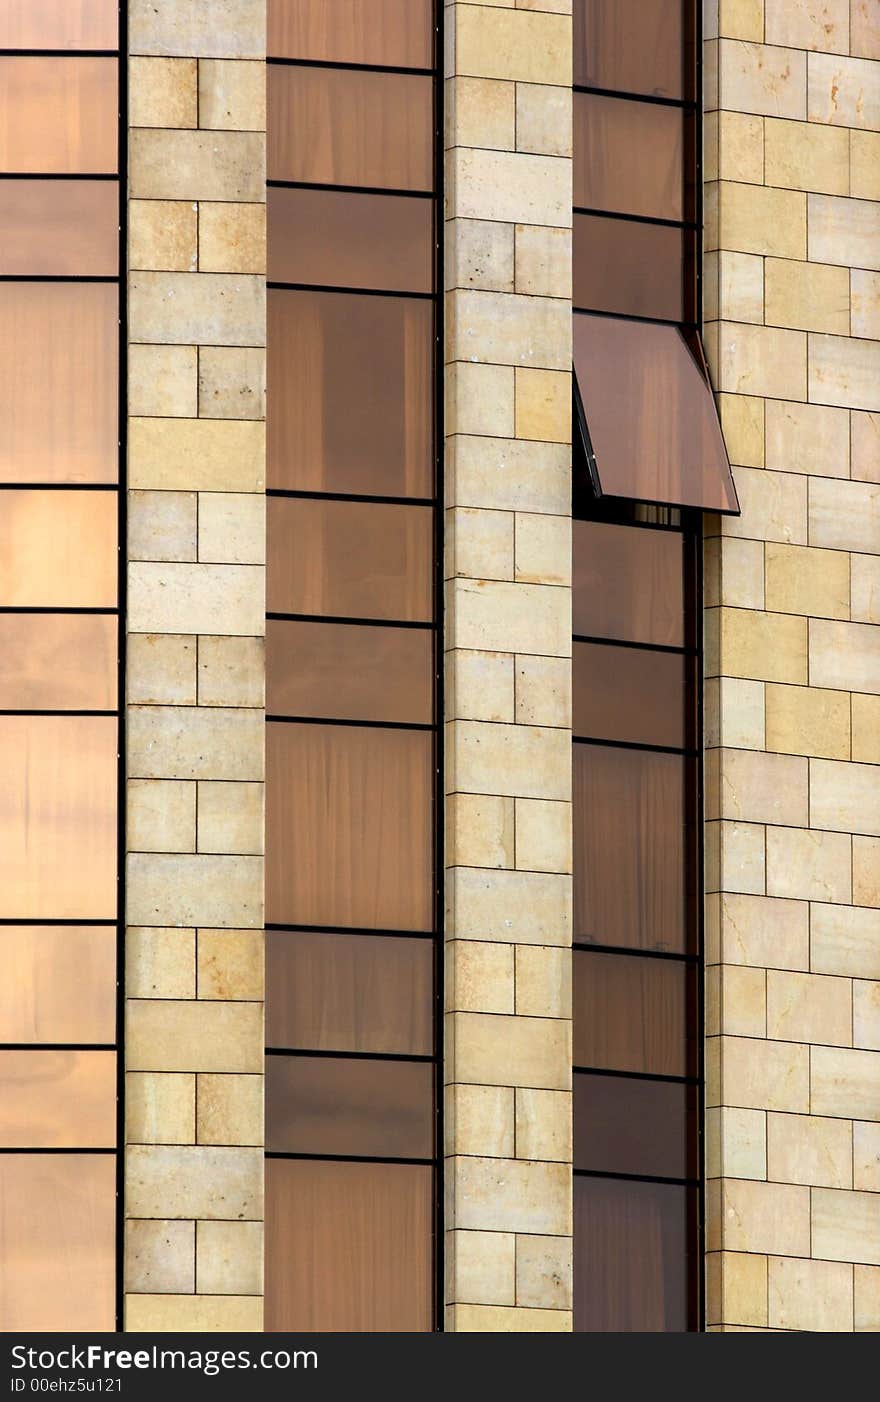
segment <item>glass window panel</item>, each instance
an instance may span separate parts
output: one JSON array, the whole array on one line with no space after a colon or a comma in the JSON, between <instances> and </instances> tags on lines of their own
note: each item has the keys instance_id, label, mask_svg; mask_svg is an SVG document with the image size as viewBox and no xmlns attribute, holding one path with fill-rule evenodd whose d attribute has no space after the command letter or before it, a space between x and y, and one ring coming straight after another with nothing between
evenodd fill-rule
<instances>
[{"instance_id":1,"label":"glass window panel","mask_svg":"<svg viewBox=\"0 0 880 1402\"><path fill-rule=\"evenodd\" d=\"M662 746L681 747L693 742L693 735L685 732L687 659L678 654L601 644L574 643L573 655L574 734L581 737Z\"/></svg>"},{"instance_id":2,"label":"glass window panel","mask_svg":"<svg viewBox=\"0 0 880 1402\"><path fill-rule=\"evenodd\" d=\"M433 665L433 635L427 630L402 629L270 620L267 625L267 711L273 715L428 724L432 721ZM0 677L3 663L0 655Z\"/></svg>"},{"instance_id":3,"label":"glass window panel","mask_svg":"<svg viewBox=\"0 0 880 1402\"><path fill-rule=\"evenodd\" d=\"M428 68L433 62L433 29L432 0L269 0L267 49L270 57L302 59L321 62L362 64L378 66Z\"/></svg>"},{"instance_id":4,"label":"glass window panel","mask_svg":"<svg viewBox=\"0 0 880 1402\"><path fill-rule=\"evenodd\" d=\"M576 635L673 646L684 646L683 541L678 533L590 521L573 521L573 630Z\"/></svg>"},{"instance_id":5,"label":"glass window panel","mask_svg":"<svg viewBox=\"0 0 880 1402\"><path fill-rule=\"evenodd\" d=\"M578 744L574 745L575 931L577 940L620 947L684 953L686 941L685 794L686 761L675 755Z\"/></svg>"},{"instance_id":6,"label":"glass window panel","mask_svg":"<svg viewBox=\"0 0 880 1402\"><path fill-rule=\"evenodd\" d=\"M85 491L0 489L0 605L11 607L115 607L117 578L117 493L110 491Z\"/></svg>"},{"instance_id":7,"label":"glass window panel","mask_svg":"<svg viewBox=\"0 0 880 1402\"><path fill-rule=\"evenodd\" d=\"M711 388L678 327L577 313L573 319L575 370L602 490L604 495L726 512L738 512L736 494Z\"/></svg>"},{"instance_id":8,"label":"glass window panel","mask_svg":"<svg viewBox=\"0 0 880 1402\"><path fill-rule=\"evenodd\" d=\"M417 931L432 929L432 735L428 732L278 723L269 725L267 732L267 919L270 923Z\"/></svg>"},{"instance_id":9,"label":"glass window panel","mask_svg":"<svg viewBox=\"0 0 880 1402\"><path fill-rule=\"evenodd\" d=\"M0 422L0 481L62 483L113 483L118 475L118 287L97 284L5 283L0 301Z\"/></svg>"},{"instance_id":10,"label":"glass window panel","mask_svg":"<svg viewBox=\"0 0 880 1402\"><path fill-rule=\"evenodd\" d=\"M369 1163L349 1163L270 1159L266 1165L266 1332L429 1332L432 1328L433 1265L432 1254L433 1174L429 1166Z\"/></svg>"},{"instance_id":11,"label":"glass window panel","mask_svg":"<svg viewBox=\"0 0 880 1402\"><path fill-rule=\"evenodd\" d=\"M269 498L267 595L269 612L428 622L432 617L432 508L306 499Z\"/></svg>"},{"instance_id":12,"label":"glass window panel","mask_svg":"<svg viewBox=\"0 0 880 1402\"><path fill-rule=\"evenodd\" d=\"M111 710L116 708L117 686L117 620L114 616L91 615L30 615L0 614L0 710Z\"/></svg>"},{"instance_id":13,"label":"glass window panel","mask_svg":"<svg viewBox=\"0 0 880 1402\"><path fill-rule=\"evenodd\" d=\"M411 299L272 289L268 301L268 483L275 488L370 495L430 497L433 489L433 308L429 302Z\"/></svg>"},{"instance_id":14,"label":"glass window panel","mask_svg":"<svg viewBox=\"0 0 880 1402\"><path fill-rule=\"evenodd\" d=\"M36 1154L0 1154L0 1299L0 1315L4 1330L16 1332L113 1332L115 1321L116 1155Z\"/></svg>"},{"instance_id":15,"label":"glass window panel","mask_svg":"<svg viewBox=\"0 0 880 1402\"><path fill-rule=\"evenodd\" d=\"M0 1050L0 1148L96 1148L113 1147L116 1135L116 1053L111 1051L62 1051L29 1049L24 1051Z\"/></svg>"},{"instance_id":16,"label":"glass window panel","mask_svg":"<svg viewBox=\"0 0 880 1402\"><path fill-rule=\"evenodd\" d=\"M118 182L77 180L5 180L0 180L0 274L43 276L115 276L118 271Z\"/></svg>"},{"instance_id":17,"label":"glass window panel","mask_svg":"<svg viewBox=\"0 0 880 1402\"><path fill-rule=\"evenodd\" d=\"M118 42L118 0L0 0L0 49L93 50L115 49Z\"/></svg>"},{"instance_id":18,"label":"glass window panel","mask_svg":"<svg viewBox=\"0 0 880 1402\"><path fill-rule=\"evenodd\" d=\"M285 931L267 931L266 1035L270 1047L318 1050L428 1055L433 1052L433 945L426 939Z\"/></svg>"},{"instance_id":19,"label":"glass window panel","mask_svg":"<svg viewBox=\"0 0 880 1402\"><path fill-rule=\"evenodd\" d=\"M434 180L433 81L430 76L365 71L269 65L268 71L267 176L274 180L406 190L432 191ZM309 132L310 140L302 141L302 132Z\"/></svg>"},{"instance_id":20,"label":"glass window panel","mask_svg":"<svg viewBox=\"0 0 880 1402\"><path fill-rule=\"evenodd\" d=\"M271 187L267 191L268 219L268 278L274 282L398 292L431 292L433 287L433 201L403 196L330 190Z\"/></svg>"},{"instance_id":21,"label":"glass window panel","mask_svg":"<svg viewBox=\"0 0 880 1402\"><path fill-rule=\"evenodd\" d=\"M115 1039L116 1003L116 931L114 927L58 926L0 926L0 1043L112 1043Z\"/></svg>"},{"instance_id":22,"label":"glass window panel","mask_svg":"<svg viewBox=\"0 0 880 1402\"><path fill-rule=\"evenodd\" d=\"M684 45L682 0L574 0L574 81L576 85L676 99L684 97L682 78Z\"/></svg>"},{"instance_id":23,"label":"glass window panel","mask_svg":"<svg viewBox=\"0 0 880 1402\"><path fill-rule=\"evenodd\" d=\"M117 80L118 61L114 58L69 57L5 57L0 57L0 170L10 173L83 174L111 174L117 170L117 133L118 125Z\"/></svg>"},{"instance_id":24,"label":"glass window panel","mask_svg":"<svg viewBox=\"0 0 880 1402\"><path fill-rule=\"evenodd\" d=\"M696 1190L673 1185L619 1181L604 1178L574 1177L574 1327L577 1332L683 1332L696 1325L689 1317L688 1249L696 1213Z\"/></svg>"},{"instance_id":25,"label":"glass window panel","mask_svg":"<svg viewBox=\"0 0 880 1402\"><path fill-rule=\"evenodd\" d=\"M382 1061L354 1058L276 1056L266 1058L266 1096L267 1146L268 1151L329 1155L398 1158L431 1158L433 1151L433 1064L428 1062Z\"/></svg>"},{"instance_id":26,"label":"glass window panel","mask_svg":"<svg viewBox=\"0 0 880 1402\"><path fill-rule=\"evenodd\" d=\"M573 299L575 307L580 309L676 321L685 321L683 293L684 242L687 232L675 227L577 213L574 217Z\"/></svg>"},{"instance_id":27,"label":"glass window panel","mask_svg":"<svg viewBox=\"0 0 880 1402\"><path fill-rule=\"evenodd\" d=\"M580 1067L679 1076L696 1073L696 1043L689 1033L697 1000L694 970L680 961L578 951L573 956L574 992L573 1031L575 1064Z\"/></svg>"},{"instance_id":28,"label":"glass window panel","mask_svg":"<svg viewBox=\"0 0 880 1402\"><path fill-rule=\"evenodd\" d=\"M662 219L683 220L683 117L680 109L611 97L574 93L574 203L575 207Z\"/></svg>"},{"instance_id":29,"label":"glass window panel","mask_svg":"<svg viewBox=\"0 0 880 1402\"><path fill-rule=\"evenodd\" d=\"M15 919L112 919L116 913L116 847L117 722L115 718L70 716L6 716L0 716L0 770L5 778L0 790L0 917Z\"/></svg>"},{"instance_id":30,"label":"glass window panel","mask_svg":"<svg viewBox=\"0 0 880 1402\"><path fill-rule=\"evenodd\" d=\"M693 1160L693 1113L696 1107L696 1088L674 1081L652 1080L624 1076L592 1075L579 1072L575 1074L573 1083L574 1165L576 1169L652 1177L683 1178L695 1176L696 1166Z\"/></svg>"}]
</instances>

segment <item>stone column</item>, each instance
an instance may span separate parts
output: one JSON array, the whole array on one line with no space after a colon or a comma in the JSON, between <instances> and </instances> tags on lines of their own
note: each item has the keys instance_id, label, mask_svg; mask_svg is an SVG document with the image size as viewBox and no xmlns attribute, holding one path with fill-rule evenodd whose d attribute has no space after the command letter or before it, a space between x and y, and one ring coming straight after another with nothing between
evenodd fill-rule
<instances>
[{"instance_id":1,"label":"stone column","mask_svg":"<svg viewBox=\"0 0 880 1402\"><path fill-rule=\"evenodd\" d=\"M263 1113L263 867L265 456L264 405L265 311L265 0L130 0L128 559L126 1085L126 1328L130 1330L262 1329Z\"/></svg>"},{"instance_id":2,"label":"stone column","mask_svg":"<svg viewBox=\"0 0 880 1402\"><path fill-rule=\"evenodd\" d=\"M743 513L711 524L706 547L707 756L708 1328L719 1330L878 1330L880 1321L880 628L880 207L880 14L872 0L709 0L705 7L707 346Z\"/></svg>"},{"instance_id":3,"label":"stone column","mask_svg":"<svg viewBox=\"0 0 880 1402\"><path fill-rule=\"evenodd\" d=\"M512 0L505 5L445 4L446 74L446 731L445 754L446 824L446 1328L467 1331L571 1330L571 519L571 108L572 28L570 0Z\"/></svg>"}]
</instances>

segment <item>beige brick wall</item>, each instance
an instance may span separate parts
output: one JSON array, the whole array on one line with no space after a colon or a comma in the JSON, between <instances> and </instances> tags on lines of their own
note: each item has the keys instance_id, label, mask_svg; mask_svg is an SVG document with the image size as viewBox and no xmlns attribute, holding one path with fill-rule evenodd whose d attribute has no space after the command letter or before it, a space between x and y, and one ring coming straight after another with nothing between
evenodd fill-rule
<instances>
[{"instance_id":1,"label":"beige brick wall","mask_svg":"<svg viewBox=\"0 0 880 1402\"><path fill-rule=\"evenodd\" d=\"M126 1328L131 1330L262 1329L263 1110L263 877L265 454L264 402L265 342L265 0L130 0L128 562L126 1080Z\"/></svg>"},{"instance_id":2,"label":"beige brick wall","mask_svg":"<svg viewBox=\"0 0 880 1402\"><path fill-rule=\"evenodd\" d=\"M571 0L512 0L506 4L446 3L446 31L446 731L447 855L446 990L446 1328L461 1331L566 1331L571 1329L571 679L570 510L571 404Z\"/></svg>"},{"instance_id":3,"label":"beige brick wall","mask_svg":"<svg viewBox=\"0 0 880 1402\"><path fill-rule=\"evenodd\" d=\"M708 1325L711 1329L880 1330L880 628L880 205L880 10L872 0L709 0L705 6L706 340L742 506L741 518L710 521L706 546L707 883Z\"/></svg>"}]
</instances>

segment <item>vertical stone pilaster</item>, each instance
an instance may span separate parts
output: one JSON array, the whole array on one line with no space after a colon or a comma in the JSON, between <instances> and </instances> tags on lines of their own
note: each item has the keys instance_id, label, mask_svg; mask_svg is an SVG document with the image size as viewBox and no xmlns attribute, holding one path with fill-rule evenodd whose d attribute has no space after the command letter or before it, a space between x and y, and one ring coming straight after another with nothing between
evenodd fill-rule
<instances>
[{"instance_id":1,"label":"vertical stone pilaster","mask_svg":"<svg viewBox=\"0 0 880 1402\"><path fill-rule=\"evenodd\" d=\"M125 1289L127 1330L261 1330L263 1233L263 863L265 462L265 0L130 0L128 557L126 1080L127 1088Z\"/></svg>"},{"instance_id":2,"label":"vertical stone pilaster","mask_svg":"<svg viewBox=\"0 0 880 1402\"><path fill-rule=\"evenodd\" d=\"M571 503L571 109L572 21L569 0L503 7L454 2L445 5L446 71L446 804L446 1328L461 1331L566 1331L571 1329Z\"/></svg>"}]
</instances>

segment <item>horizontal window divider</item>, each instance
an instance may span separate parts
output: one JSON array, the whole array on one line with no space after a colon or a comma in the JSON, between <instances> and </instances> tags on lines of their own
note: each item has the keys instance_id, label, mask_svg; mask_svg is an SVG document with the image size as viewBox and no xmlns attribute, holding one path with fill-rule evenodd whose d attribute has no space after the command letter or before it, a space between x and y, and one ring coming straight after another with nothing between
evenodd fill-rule
<instances>
[{"instance_id":1,"label":"horizontal window divider","mask_svg":"<svg viewBox=\"0 0 880 1402\"><path fill-rule=\"evenodd\" d=\"M439 504L434 498L393 496L380 496L351 493L329 493L325 492L274 488L266 488L266 497L276 497L284 499L292 499L353 502L367 504L376 504L433 507Z\"/></svg>"},{"instance_id":2,"label":"horizontal window divider","mask_svg":"<svg viewBox=\"0 0 880 1402\"><path fill-rule=\"evenodd\" d=\"M353 194L384 195L429 200L433 201L436 197L433 190L402 189L394 187L378 187L351 185L331 184L324 182L292 181L275 179L266 179L267 188L300 189Z\"/></svg>"},{"instance_id":3,"label":"horizontal window divider","mask_svg":"<svg viewBox=\"0 0 880 1402\"><path fill-rule=\"evenodd\" d=\"M684 758L695 758L699 757L699 751L694 748L666 746L633 741L617 740L574 734L572 738L574 744L599 746L605 748L622 749L632 751L678 755Z\"/></svg>"},{"instance_id":4,"label":"horizontal window divider","mask_svg":"<svg viewBox=\"0 0 880 1402\"><path fill-rule=\"evenodd\" d=\"M665 317L637 317L603 308L586 306L573 301L572 312L623 320L636 320L654 325L671 326L697 332L700 328L697 322L688 320L681 320Z\"/></svg>"},{"instance_id":5,"label":"horizontal window divider","mask_svg":"<svg viewBox=\"0 0 880 1402\"><path fill-rule=\"evenodd\" d=\"M37 927L92 927L115 928L120 924L119 918L64 918L42 917L0 917L0 929L4 927L30 926Z\"/></svg>"},{"instance_id":6,"label":"horizontal window divider","mask_svg":"<svg viewBox=\"0 0 880 1402\"><path fill-rule=\"evenodd\" d=\"M24 1147L20 1146L0 1147L0 1155L42 1155L46 1154L59 1155L116 1155L119 1151L118 1146L89 1147L75 1146L52 1146Z\"/></svg>"},{"instance_id":7,"label":"horizontal window divider","mask_svg":"<svg viewBox=\"0 0 880 1402\"><path fill-rule=\"evenodd\" d=\"M653 504L684 513L687 508L669 507L664 503L651 503L635 502L631 499L606 495L598 498L596 504L601 510L588 513L583 510L576 511L572 520L604 524L615 524L624 525L635 530L645 530L676 534L685 539L692 533L692 527L682 522L676 524L635 520L625 515L625 508L635 505ZM644 643L633 643L629 645L643 648L663 646ZM620 640L614 639L603 640L618 645L628 645ZM582 641L604 641L598 638L585 637ZM678 649L674 651L696 651L692 648Z\"/></svg>"},{"instance_id":8,"label":"horizontal window divider","mask_svg":"<svg viewBox=\"0 0 880 1402\"><path fill-rule=\"evenodd\" d=\"M348 296L391 297L413 300L432 301L436 300L436 293L398 289L394 290L384 289L340 286L329 284L267 281L268 290L305 291L327 293L335 293Z\"/></svg>"},{"instance_id":9,"label":"horizontal window divider","mask_svg":"<svg viewBox=\"0 0 880 1402\"><path fill-rule=\"evenodd\" d=\"M0 1043L0 1052L15 1051L50 1051L54 1052L83 1051L116 1052L118 1048L117 1043L54 1043L20 1042L18 1043Z\"/></svg>"},{"instance_id":10,"label":"horizontal window divider","mask_svg":"<svg viewBox=\"0 0 880 1402\"><path fill-rule=\"evenodd\" d=\"M604 218L679 229L699 232L700 227L694 220L676 220L653 216L641 215L592 207L586 207L573 205L573 214L595 216ZM631 318L644 320L645 318Z\"/></svg>"},{"instance_id":11,"label":"horizontal window divider","mask_svg":"<svg viewBox=\"0 0 880 1402\"><path fill-rule=\"evenodd\" d=\"M272 714L266 714L266 723L283 724L326 725L347 728L367 728L385 730L397 730L419 732L431 732L437 729L434 723L423 723L310 716L291 716Z\"/></svg>"},{"instance_id":12,"label":"horizontal window divider","mask_svg":"<svg viewBox=\"0 0 880 1402\"><path fill-rule=\"evenodd\" d=\"M695 954L590 943L574 940L572 944L573 951L615 955L639 958L649 958L684 963L696 968L700 963L700 956Z\"/></svg>"},{"instance_id":13,"label":"horizontal window divider","mask_svg":"<svg viewBox=\"0 0 880 1402\"><path fill-rule=\"evenodd\" d=\"M695 1178L674 1178L655 1175L643 1175L608 1171L573 1168L573 1175L577 1177L644 1183L652 1183L660 1185L680 1186L695 1189L700 1187L702 1180Z\"/></svg>"},{"instance_id":14,"label":"horizontal window divider","mask_svg":"<svg viewBox=\"0 0 880 1402\"><path fill-rule=\"evenodd\" d=\"M0 492L7 490L61 491L101 491L116 492L120 490L118 483L69 483L53 482L49 483L17 481L2 481L0 485Z\"/></svg>"},{"instance_id":15,"label":"horizontal window divider","mask_svg":"<svg viewBox=\"0 0 880 1402\"><path fill-rule=\"evenodd\" d=\"M573 642L595 645L633 649L640 651L647 651L676 654L684 656L697 656L697 651L696 647L660 644L587 635L573 634Z\"/></svg>"},{"instance_id":16,"label":"horizontal window divider","mask_svg":"<svg viewBox=\"0 0 880 1402\"><path fill-rule=\"evenodd\" d=\"M648 104L676 108L686 112L697 112L698 104L694 99L680 98L670 98L658 95L633 92L615 89L608 89L592 85L585 85L573 84L573 92L603 97L607 97L629 101L636 101Z\"/></svg>"},{"instance_id":17,"label":"horizontal window divider","mask_svg":"<svg viewBox=\"0 0 880 1402\"><path fill-rule=\"evenodd\" d=\"M334 70L359 71L429 77L434 77L438 71L434 68L374 64L345 61L323 60L294 57L283 57L267 56L266 63L271 66L302 67Z\"/></svg>"},{"instance_id":18,"label":"horizontal window divider","mask_svg":"<svg viewBox=\"0 0 880 1402\"><path fill-rule=\"evenodd\" d=\"M362 1060L433 1064L438 1060L437 1055L326 1050L316 1050L267 1046L264 1053L268 1056L279 1056L297 1058L309 1057L327 1059Z\"/></svg>"},{"instance_id":19,"label":"horizontal window divider","mask_svg":"<svg viewBox=\"0 0 880 1402\"><path fill-rule=\"evenodd\" d=\"M11 171L0 171L0 180L65 180L88 181L120 181L119 172L51 172L31 171L27 172Z\"/></svg>"},{"instance_id":20,"label":"horizontal window divider","mask_svg":"<svg viewBox=\"0 0 880 1402\"><path fill-rule=\"evenodd\" d=\"M388 619L363 618L347 616L333 616L267 611L266 618L273 621L294 621L328 623L333 623L371 627L391 627L435 631L438 625L432 621L404 621Z\"/></svg>"},{"instance_id":21,"label":"horizontal window divider","mask_svg":"<svg viewBox=\"0 0 880 1402\"><path fill-rule=\"evenodd\" d=\"M624 1079L698 1086L701 1079L695 1075L676 1076L656 1073L624 1071L617 1069L579 1066L575 1065L572 1069L574 1074L593 1075Z\"/></svg>"},{"instance_id":22,"label":"horizontal window divider","mask_svg":"<svg viewBox=\"0 0 880 1402\"><path fill-rule=\"evenodd\" d=\"M271 1150L266 1149L265 1154L266 1159L315 1162L339 1162L412 1165L433 1168L437 1167L438 1158L417 1158L369 1156L290 1152Z\"/></svg>"},{"instance_id":23,"label":"horizontal window divider","mask_svg":"<svg viewBox=\"0 0 880 1402\"><path fill-rule=\"evenodd\" d=\"M29 615L55 614L72 615L105 616L118 616L120 611L118 607L67 607L54 605L46 606L18 606L0 605L0 615L16 614Z\"/></svg>"},{"instance_id":24,"label":"horizontal window divider","mask_svg":"<svg viewBox=\"0 0 880 1402\"><path fill-rule=\"evenodd\" d=\"M68 58L119 58L119 50L105 49L47 49L25 48L0 48L0 57Z\"/></svg>"},{"instance_id":25,"label":"horizontal window divider","mask_svg":"<svg viewBox=\"0 0 880 1402\"><path fill-rule=\"evenodd\" d=\"M438 936L436 931L417 931L359 927L325 927L312 924L266 922L264 928L268 932L326 934L331 936L337 934L369 937L373 936L430 940L436 940ZM21 923L11 921L8 923Z\"/></svg>"},{"instance_id":26,"label":"horizontal window divider","mask_svg":"<svg viewBox=\"0 0 880 1402\"><path fill-rule=\"evenodd\" d=\"M34 273L36 274L0 274L0 283L28 283L51 284L69 283L76 284L119 284L119 275L50 275Z\"/></svg>"},{"instance_id":27,"label":"horizontal window divider","mask_svg":"<svg viewBox=\"0 0 880 1402\"><path fill-rule=\"evenodd\" d=\"M0 716L32 717L45 716L62 717L66 716L79 717L94 717L115 718L120 715L119 709L109 710L96 710L69 708L48 707L37 709L6 709L0 708Z\"/></svg>"}]
</instances>

